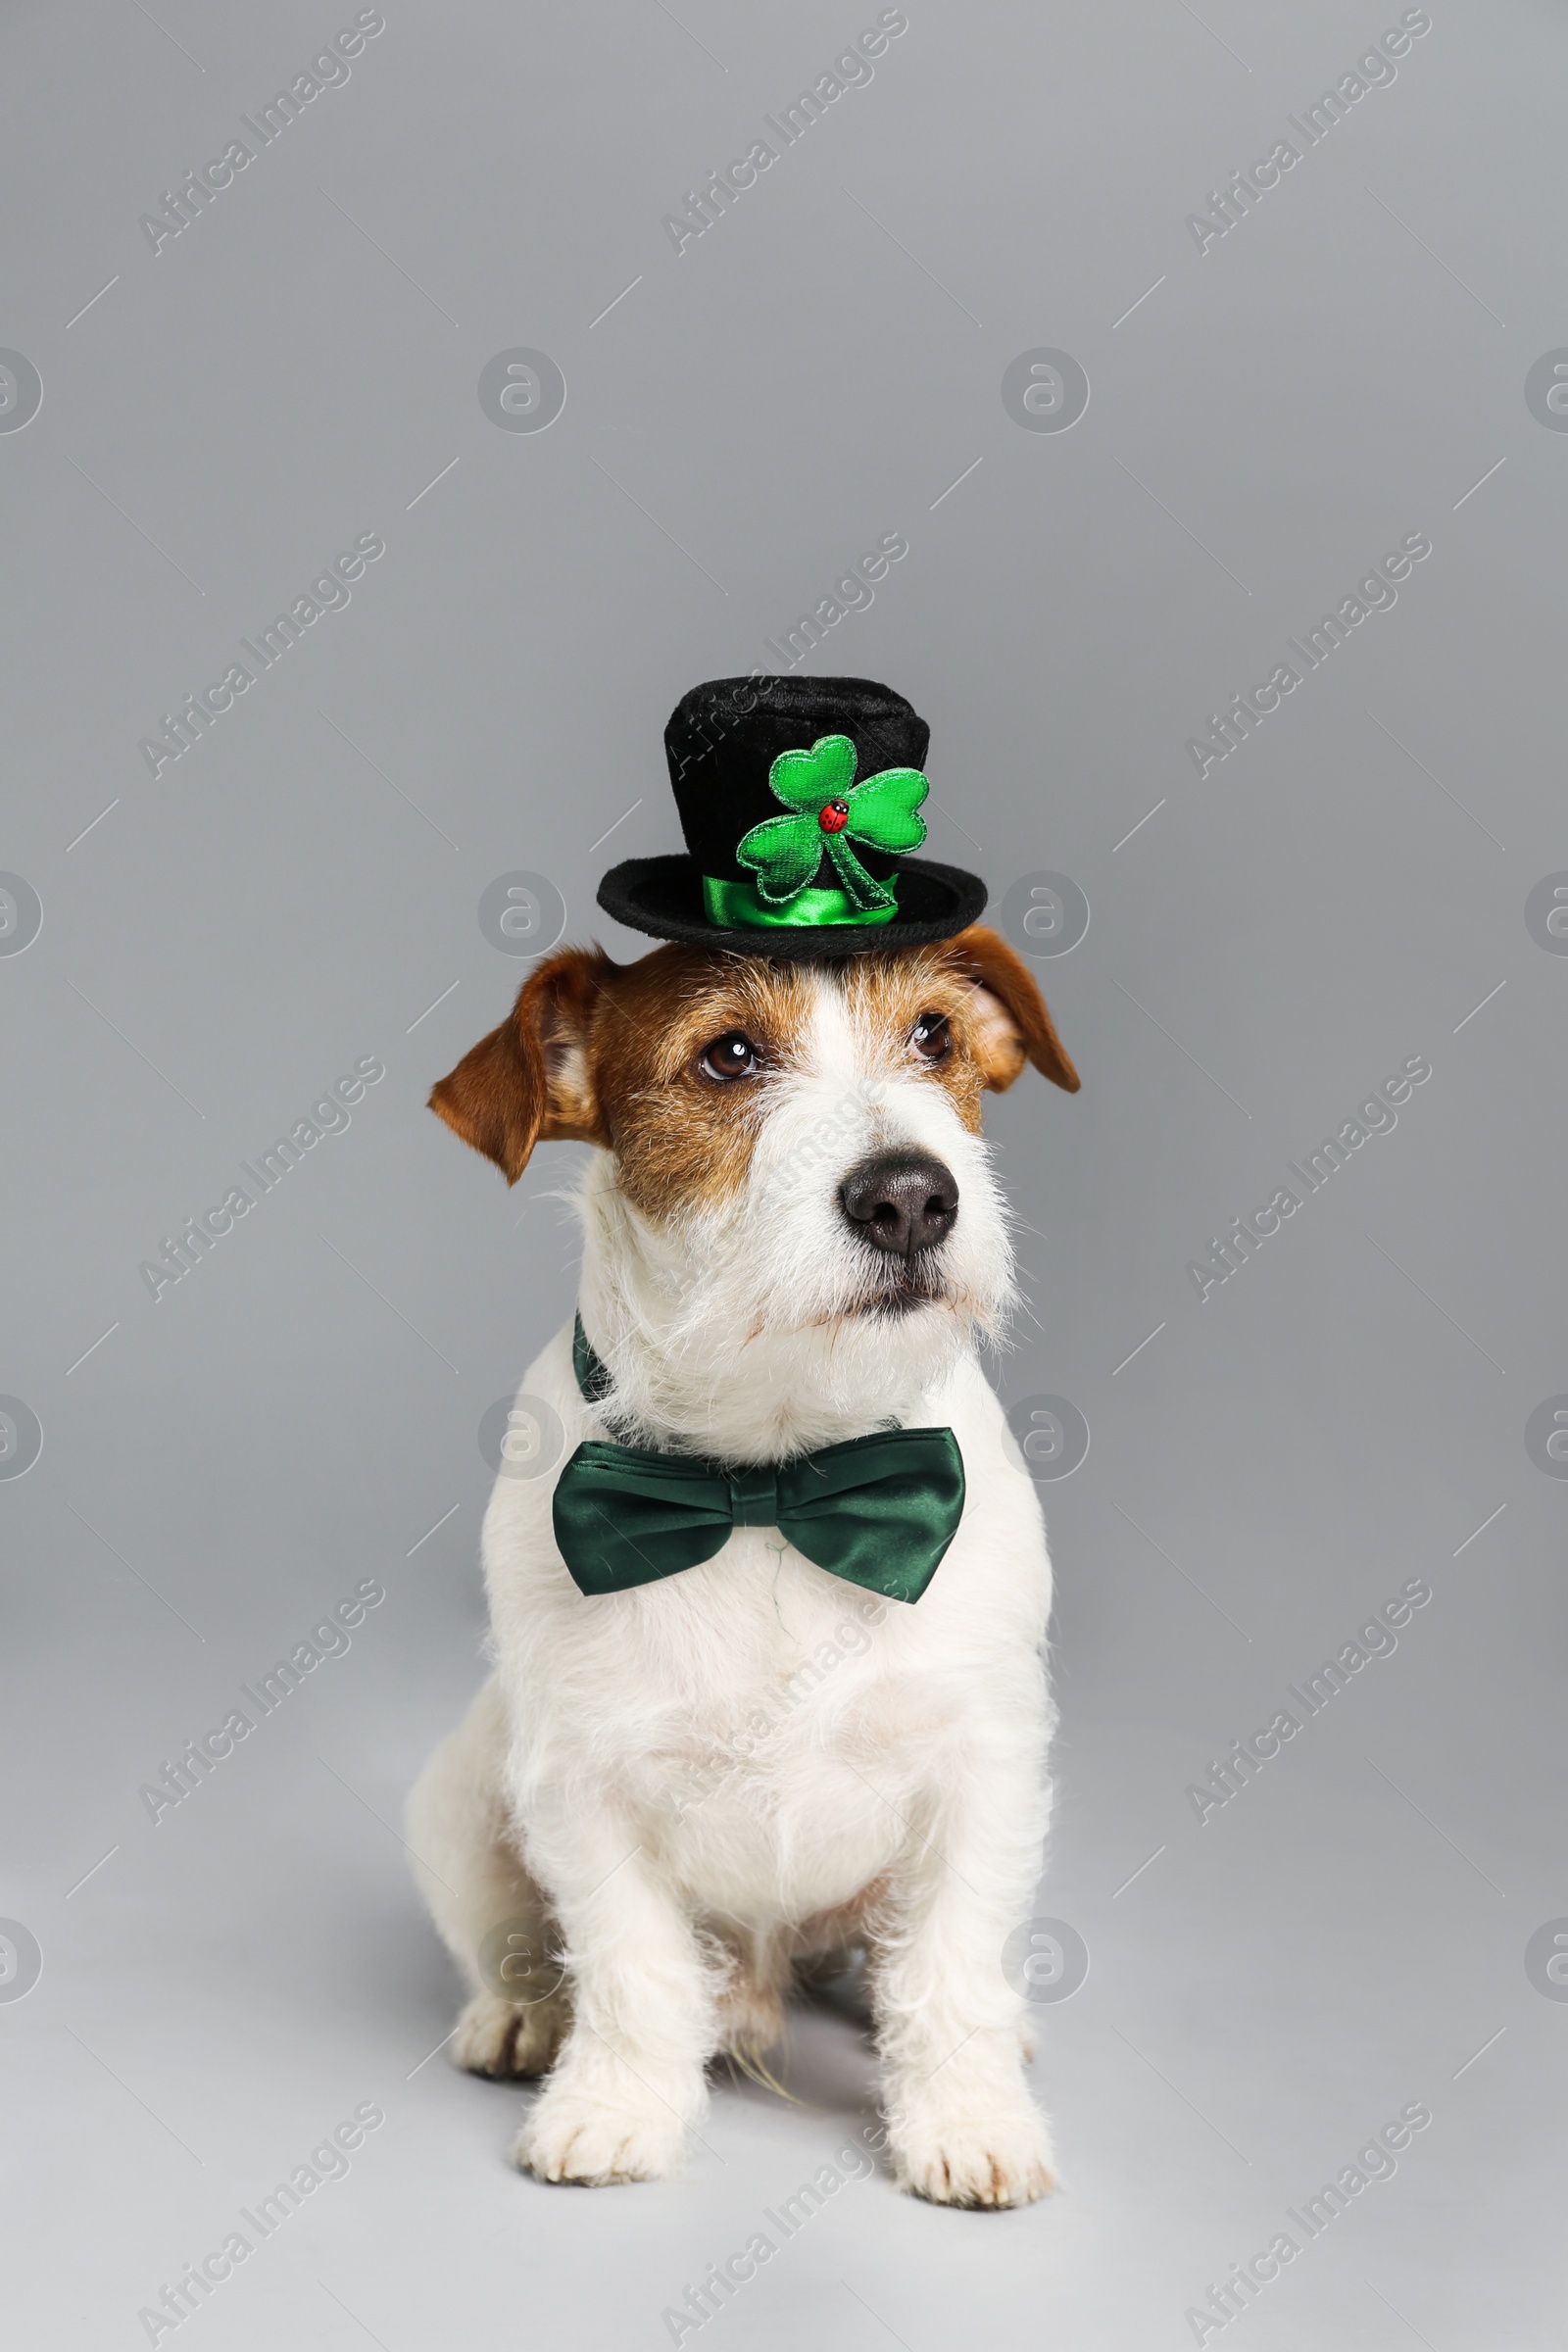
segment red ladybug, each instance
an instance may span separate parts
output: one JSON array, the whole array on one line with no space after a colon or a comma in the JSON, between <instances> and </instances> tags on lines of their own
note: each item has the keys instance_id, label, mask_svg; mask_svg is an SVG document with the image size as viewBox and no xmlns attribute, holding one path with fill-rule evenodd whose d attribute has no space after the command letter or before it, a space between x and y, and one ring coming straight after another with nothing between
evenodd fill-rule
<instances>
[{"instance_id":1,"label":"red ladybug","mask_svg":"<svg viewBox=\"0 0 1568 2352\"><path fill-rule=\"evenodd\" d=\"M840 798L827 803L820 810L818 820L820 829L826 834L836 834L842 832L847 824L851 813L848 804Z\"/></svg>"}]
</instances>

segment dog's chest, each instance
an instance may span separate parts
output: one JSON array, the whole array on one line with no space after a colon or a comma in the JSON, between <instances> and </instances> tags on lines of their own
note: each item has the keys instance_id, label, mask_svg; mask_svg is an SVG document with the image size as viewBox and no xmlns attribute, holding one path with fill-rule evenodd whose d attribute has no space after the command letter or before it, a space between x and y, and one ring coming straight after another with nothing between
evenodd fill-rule
<instances>
[{"instance_id":1,"label":"dog's chest","mask_svg":"<svg viewBox=\"0 0 1568 2352\"><path fill-rule=\"evenodd\" d=\"M628 1657L625 1670L640 1690L631 1711L653 1735L622 1749L619 1776L644 1834L694 1886L723 1884L727 1899L744 1904L749 1892L775 1900L789 1884L808 1906L840 1899L883 1867L901 1840L906 1797L940 1751L948 1708L920 1662L921 1645L888 1644L887 1620L898 1604L828 1580L783 1555L777 1539L748 1531L734 1538L719 1560L665 1590L658 1639Z\"/></svg>"}]
</instances>

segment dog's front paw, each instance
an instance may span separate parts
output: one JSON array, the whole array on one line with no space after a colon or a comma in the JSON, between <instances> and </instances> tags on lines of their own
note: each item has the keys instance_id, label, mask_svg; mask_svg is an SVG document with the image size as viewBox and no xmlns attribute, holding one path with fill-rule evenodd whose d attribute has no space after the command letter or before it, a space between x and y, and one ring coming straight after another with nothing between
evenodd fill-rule
<instances>
[{"instance_id":1,"label":"dog's front paw","mask_svg":"<svg viewBox=\"0 0 1568 2352\"><path fill-rule=\"evenodd\" d=\"M1049 2193L1054 2185L1050 2134L1043 2119L1024 2093L1013 2099L1000 2099L981 2108L957 2112L933 2105L908 2112L890 2136L899 2186L931 2201L971 2208L1007 2208L1029 2203Z\"/></svg>"},{"instance_id":2,"label":"dog's front paw","mask_svg":"<svg viewBox=\"0 0 1568 2352\"><path fill-rule=\"evenodd\" d=\"M685 2132L679 2119L669 2110L612 2105L557 2084L543 2091L514 2146L514 2161L541 2180L595 2185L668 2178L680 2168Z\"/></svg>"},{"instance_id":3,"label":"dog's front paw","mask_svg":"<svg viewBox=\"0 0 1568 2352\"><path fill-rule=\"evenodd\" d=\"M453 2062L465 2071L493 2078L530 2078L548 2071L570 2019L566 2002L554 1997L523 2007L483 1990L471 1998L463 2011L450 2045Z\"/></svg>"}]
</instances>

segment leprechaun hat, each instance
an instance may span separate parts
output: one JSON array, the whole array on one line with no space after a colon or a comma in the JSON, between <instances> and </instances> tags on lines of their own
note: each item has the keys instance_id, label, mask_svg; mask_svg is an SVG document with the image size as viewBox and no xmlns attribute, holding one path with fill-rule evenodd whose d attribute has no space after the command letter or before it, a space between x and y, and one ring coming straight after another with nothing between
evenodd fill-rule
<instances>
[{"instance_id":1,"label":"leprechaun hat","mask_svg":"<svg viewBox=\"0 0 1568 2352\"><path fill-rule=\"evenodd\" d=\"M816 960L930 943L954 936L978 918L988 895L977 875L909 855L924 843L928 727L904 697L864 679L755 676L706 682L683 696L665 729L665 749L688 854L625 860L606 873L597 895L600 906L620 923L654 937L787 960Z\"/></svg>"}]
</instances>

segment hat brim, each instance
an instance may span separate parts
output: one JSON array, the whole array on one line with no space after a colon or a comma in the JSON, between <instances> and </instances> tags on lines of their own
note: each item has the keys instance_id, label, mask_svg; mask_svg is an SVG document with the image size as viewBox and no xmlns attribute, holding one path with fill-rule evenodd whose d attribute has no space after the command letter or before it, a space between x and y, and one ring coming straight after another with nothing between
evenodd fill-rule
<instances>
[{"instance_id":1,"label":"hat brim","mask_svg":"<svg viewBox=\"0 0 1568 2352\"><path fill-rule=\"evenodd\" d=\"M814 961L932 944L954 936L977 920L987 903L986 887L977 875L934 861L910 858L901 862L896 887L899 908L890 921L870 924L718 926L708 919L700 868L690 857L673 855L622 861L605 874L597 894L599 906L618 923L656 938L776 960Z\"/></svg>"}]
</instances>

